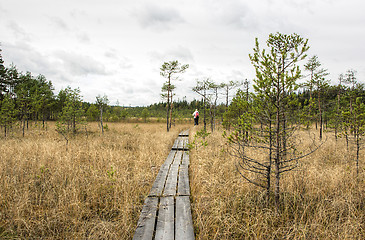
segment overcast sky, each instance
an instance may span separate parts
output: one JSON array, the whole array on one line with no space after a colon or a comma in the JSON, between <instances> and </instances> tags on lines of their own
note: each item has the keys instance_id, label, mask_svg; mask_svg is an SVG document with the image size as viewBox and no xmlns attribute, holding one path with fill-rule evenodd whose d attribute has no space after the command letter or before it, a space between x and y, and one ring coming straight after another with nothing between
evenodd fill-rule
<instances>
[{"instance_id":1,"label":"overcast sky","mask_svg":"<svg viewBox=\"0 0 365 240\"><path fill-rule=\"evenodd\" d=\"M30 71L35 75L42 74L52 81L57 93L60 89L70 86L74 88L79 87L85 101L94 102L97 95L107 95L111 104L119 103L125 106L147 105L161 101L160 93L162 85L165 80L160 74L160 67L166 61L177 60L184 64L189 64L190 68L180 76L181 81L175 83L177 98L181 99L186 96L188 100L199 97L191 91L197 80L209 77L218 83L233 80L254 79L254 71L248 56L252 51L257 36L263 48L269 34L279 32L287 34L296 33L309 40L309 56L317 55L323 67L329 69L331 82L336 83L340 73L344 73L349 69L357 70L358 81L365 82L365 13L365 0L259 0L255 1L241 0L173 0L163 1L139 0L0 0L0 40L3 58L7 67L13 62L21 72Z\"/></svg>"}]
</instances>

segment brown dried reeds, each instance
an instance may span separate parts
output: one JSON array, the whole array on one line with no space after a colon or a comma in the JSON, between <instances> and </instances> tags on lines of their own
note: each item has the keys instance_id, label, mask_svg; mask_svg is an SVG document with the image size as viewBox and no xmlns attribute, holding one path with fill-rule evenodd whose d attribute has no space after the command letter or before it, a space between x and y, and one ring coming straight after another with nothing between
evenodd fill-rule
<instances>
[{"instance_id":1,"label":"brown dried reeds","mask_svg":"<svg viewBox=\"0 0 365 240\"><path fill-rule=\"evenodd\" d=\"M0 239L131 239L135 229L144 200L149 191L161 165L165 160L175 139L180 131L188 127L177 125L167 134L163 124L140 124L108 123L109 130L102 135L95 122L88 125L88 133L80 133L70 139L67 149L63 137L57 134L51 122L47 131L37 128L31 129L23 139L16 131L11 138L1 139L0 150Z\"/></svg>"},{"instance_id":2,"label":"brown dried reeds","mask_svg":"<svg viewBox=\"0 0 365 240\"><path fill-rule=\"evenodd\" d=\"M217 131L206 138L208 145L191 151L191 163L190 170L193 219L196 231L196 239L365 239L365 182L364 167L357 181L355 164L351 155L351 150L347 153L345 139L340 139L336 142L332 133L327 133L328 139L317 151L300 161L300 166L294 170L283 175L281 186L281 205L280 212L277 212L274 203L267 204L265 200L265 192L246 182L238 173L235 166L236 160L228 153L229 147L222 135L222 131ZM298 151L305 151L312 141L305 132L299 134L303 139ZM190 133L192 137L196 129ZM364 159L360 160L364 163Z\"/></svg>"}]
</instances>

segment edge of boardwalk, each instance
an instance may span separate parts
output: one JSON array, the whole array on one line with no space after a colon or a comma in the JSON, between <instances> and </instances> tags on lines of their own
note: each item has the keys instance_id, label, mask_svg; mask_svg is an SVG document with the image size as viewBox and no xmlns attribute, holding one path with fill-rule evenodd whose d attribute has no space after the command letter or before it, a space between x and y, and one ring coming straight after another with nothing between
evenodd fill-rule
<instances>
[{"instance_id":1,"label":"edge of boardwalk","mask_svg":"<svg viewBox=\"0 0 365 240\"><path fill-rule=\"evenodd\" d=\"M165 161L161 166L158 174L149 194L146 198L144 204L133 239L136 240L150 240L163 239L170 240L177 239L191 240L195 239L194 230L191 213L190 198L190 187L188 171L190 161L188 144L189 130L181 131L173 144L172 148Z\"/></svg>"}]
</instances>

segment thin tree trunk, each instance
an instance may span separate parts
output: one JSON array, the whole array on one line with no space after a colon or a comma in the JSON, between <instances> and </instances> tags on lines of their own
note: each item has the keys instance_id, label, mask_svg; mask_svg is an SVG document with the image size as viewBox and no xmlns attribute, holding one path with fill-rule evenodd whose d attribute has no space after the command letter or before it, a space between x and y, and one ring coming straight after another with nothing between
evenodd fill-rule
<instances>
[{"instance_id":1,"label":"thin tree trunk","mask_svg":"<svg viewBox=\"0 0 365 240\"><path fill-rule=\"evenodd\" d=\"M73 133L76 134L76 117L74 114L73 119L73 124L72 122L73 128Z\"/></svg>"},{"instance_id":2,"label":"thin tree trunk","mask_svg":"<svg viewBox=\"0 0 365 240\"><path fill-rule=\"evenodd\" d=\"M280 165L279 167L280 161L280 114L279 109L277 109L276 118L276 142L275 165L275 203L278 211L279 207L279 203L280 199L279 193L280 195Z\"/></svg>"},{"instance_id":3,"label":"thin tree trunk","mask_svg":"<svg viewBox=\"0 0 365 240\"><path fill-rule=\"evenodd\" d=\"M101 106L100 111L100 121L102 132L102 134L104 134L103 121L103 110Z\"/></svg>"},{"instance_id":4,"label":"thin tree trunk","mask_svg":"<svg viewBox=\"0 0 365 240\"><path fill-rule=\"evenodd\" d=\"M356 146L357 144L356 153L356 170L357 180L359 176L359 158L360 142L360 137L358 131L356 134Z\"/></svg>"},{"instance_id":5,"label":"thin tree trunk","mask_svg":"<svg viewBox=\"0 0 365 240\"><path fill-rule=\"evenodd\" d=\"M320 94L320 90L318 90L318 103L320 123L320 131L319 129L320 133L320 140L322 140L322 124L323 126L322 120L323 122L322 118L322 114L321 103Z\"/></svg>"},{"instance_id":6,"label":"thin tree trunk","mask_svg":"<svg viewBox=\"0 0 365 240\"><path fill-rule=\"evenodd\" d=\"M170 116L169 127L171 130L172 122L172 116L173 106L172 91L171 94L170 99L171 97L170 102Z\"/></svg>"},{"instance_id":7,"label":"thin tree trunk","mask_svg":"<svg viewBox=\"0 0 365 240\"><path fill-rule=\"evenodd\" d=\"M204 120L204 130L206 133L206 102L205 98L206 94L205 96L206 93L204 89L203 107L204 108L203 112L204 116L203 122Z\"/></svg>"},{"instance_id":8,"label":"thin tree trunk","mask_svg":"<svg viewBox=\"0 0 365 240\"><path fill-rule=\"evenodd\" d=\"M270 113L269 126L269 146L270 144L269 153L269 166L267 166L267 177L266 175L267 181L266 198L266 204L269 205L270 199L271 178L272 157L273 144L272 133L272 128L271 115ZM247 134L249 132L246 132L246 136Z\"/></svg>"},{"instance_id":9,"label":"thin tree trunk","mask_svg":"<svg viewBox=\"0 0 365 240\"><path fill-rule=\"evenodd\" d=\"M24 138L25 135L25 118L23 118L23 123L22 132Z\"/></svg>"},{"instance_id":10,"label":"thin tree trunk","mask_svg":"<svg viewBox=\"0 0 365 240\"><path fill-rule=\"evenodd\" d=\"M168 94L167 97L167 115L166 119L167 127L167 132L169 132L169 118L170 102L170 78L169 78L167 93Z\"/></svg>"}]
</instances>

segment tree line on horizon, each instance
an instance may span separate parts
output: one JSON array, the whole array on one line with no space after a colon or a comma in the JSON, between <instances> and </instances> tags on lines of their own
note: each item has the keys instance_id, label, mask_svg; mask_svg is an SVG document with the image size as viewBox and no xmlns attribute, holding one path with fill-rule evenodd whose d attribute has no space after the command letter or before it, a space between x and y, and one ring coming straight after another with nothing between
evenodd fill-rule
<instances>
[{"instance_id":1,"label":"tree line on horizon","mask_svg":"<svg viewBox=\"0 0 365 240\"><path fill-rule=\"evenodd\" d=\"M150 118L162 119L165 115L166 107L167 103L163 102L155 103L148 106L138 107L128 107L109 104L107 96L96 96L95 102L91 103L83 101L80 88L75 88L67 87L56 93L51 81L41 74L35 76L30 72L21 72L13 63L9 67L5 67L0 48L0 125L5 136L17 124L22 129L23 135L29 127L29 123L35 123L45 128L48 121L55 121L66 122L67 128L75 132L79 122L96 121L104 120L104 122L133 121L141 120L146 122ZM170 116L175 120L173 121L190 117L195 108L202 108L202 100L193 100L189 102L185 99L179 100L174 99L171 105L173 105L175 110Z\"/></svg>"}]
</instances>

